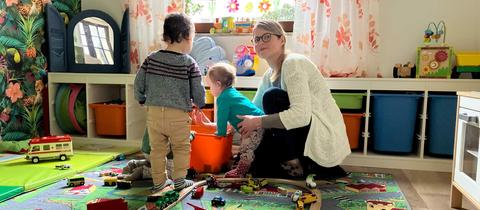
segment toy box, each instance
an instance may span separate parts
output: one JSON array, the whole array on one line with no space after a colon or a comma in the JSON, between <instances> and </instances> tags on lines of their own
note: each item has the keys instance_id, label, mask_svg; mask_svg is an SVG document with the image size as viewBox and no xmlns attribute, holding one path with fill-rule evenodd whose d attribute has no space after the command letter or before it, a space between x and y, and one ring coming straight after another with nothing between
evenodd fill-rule
<instances>
[{"instance_id":1,"label":"toy box","mask_svg":"<svg viewBox=\"0 0 480 210\"><path fill-rule=\"evenodd\" d=\"M416 78L450 78L452 71L452 62L451 60L453 51L451 47L438 46L438 47L418 47L417 65Z\"/></svg>"}]
</instances>

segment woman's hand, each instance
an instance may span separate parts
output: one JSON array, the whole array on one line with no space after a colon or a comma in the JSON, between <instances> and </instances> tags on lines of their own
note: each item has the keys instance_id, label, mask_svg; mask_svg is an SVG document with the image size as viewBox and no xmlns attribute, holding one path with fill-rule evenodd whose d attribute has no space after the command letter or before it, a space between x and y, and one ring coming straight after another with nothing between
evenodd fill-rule
<instances>
[{"instance_id":1,"label":"woman's hand","mask_svg":"<svg viewBox=\"0 0 480 210\"><path fill-rule=\"evenodd\" d=\"M243 115L237 115L237 118L242 119L244 119L237 125L240 130L240 133L243 135L249 135L255 130L261 127L261 116Z\"/></svg>"}]
</instances>

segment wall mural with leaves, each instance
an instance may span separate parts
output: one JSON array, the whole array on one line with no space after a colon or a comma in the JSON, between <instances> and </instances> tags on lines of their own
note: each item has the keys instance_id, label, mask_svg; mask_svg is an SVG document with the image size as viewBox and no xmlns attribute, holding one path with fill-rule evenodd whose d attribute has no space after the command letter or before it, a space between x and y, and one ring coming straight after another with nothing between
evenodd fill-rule
<instances>
[{"instance_id":1,"label":"wall mural with leaves","mask_svg":"<svg viewBox=\"0 0 480 210\"><path fill-rule=\"evenodd\" d=\"M45 41L44 35L45 17L43 11L44 5L51 0L2 0L0 3L0 135L2 141L18 141L40 136L44 133L42 127L43 113L42 100L42 91L46 84L47 60L42 50L42 46ZM66 23L74 15L80 11L80 0L53 0L52 3L63 14Z\"/></svg>"}]
</instances>

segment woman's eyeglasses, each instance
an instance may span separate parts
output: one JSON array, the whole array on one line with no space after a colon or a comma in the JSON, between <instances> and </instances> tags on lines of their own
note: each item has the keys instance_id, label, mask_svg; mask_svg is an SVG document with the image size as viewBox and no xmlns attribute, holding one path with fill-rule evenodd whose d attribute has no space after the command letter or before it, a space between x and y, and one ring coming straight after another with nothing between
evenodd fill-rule
<instances>
[{"instance_id":1,"label":"woman's eyeglasses","mask_svg":"<svg viewBox=\"0 0 480 210\"><path fill-rule=\"evenodd\" d=\"M253 44L259 44L261 40L262 41L265 43L267 43L271 40L272 36L273 35L278 37L279 38L283 35L268 33L266 33L260 36L254 36L252 40L251 40Z\"/></svg>"}]
</instances>

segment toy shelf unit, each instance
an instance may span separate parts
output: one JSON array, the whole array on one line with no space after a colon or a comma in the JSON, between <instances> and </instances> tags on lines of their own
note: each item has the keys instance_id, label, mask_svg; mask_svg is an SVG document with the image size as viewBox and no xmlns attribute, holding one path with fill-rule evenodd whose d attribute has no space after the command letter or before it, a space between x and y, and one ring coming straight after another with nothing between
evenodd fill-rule
<instances>
[{"instance_id":1,"label":"toy shelf unit","mask_svg":"<svg viewBox=\"0 0 480 210\"><path fill-rule=\"evenodd\" d=\"M131 74L98 74L76 73L48 73L49 103L50 131L52 135L62 135L69 131L63 130L62 119L57 119L58 116L63 116L56 113L56 104L61 102L56 96L58 91L66 85L74 84L83 88L85 92L85 99L84 104L86 111L85 115L86 121L86 131L82 133L80 132L71 133L72 137L76 144L117 144L121 141L125 145L140 145L143 136L145 125L145 111L134 98L134 90L133 83L136 75Z\"/></svg>"},{"instance_id":2,"label":"toy shelf unit","mask_svg":"<svg viewBox=\"0 0 480 210\"><path fill-rule=\"evenodd\" d=\"M348 109L341 109L347 126L347 133L352 144L350 137L357 138L357 145L353 145L352 153L342 164L349 165L372 167L412 169L412 170L451 171L452 164L451 151L453 151L453 145L445 145L444 142L453 142L454 137L438 139L438 134L442 134L443 130L454 131L454 125L455 119L445 119L442 113L447 111L443 107L450 107L456 91L480 91L480 80L462 79L455 80L451 79L373 78L325 78L338 104L343 103ZM403 130L398 134L380 132L406 125L403 124L410 124L408 129L410 134L406 137L410 142L406 145L400 146L397 142L390 144L392 135L402 135ZM261 77L237 77L236 88L256 88L261 81ZM337 97L354 96L355 100L360 100L360 106L354 104L339 102ZM408 122L404 122L398 117L391 118L391 114L406 112L410 114ZM443 122L450 122L449 128L445 129L434 123L438 121ZM357 127L349 131L349 121L353 118ZM455 105L452 106L449 111L455 112ZM457 104L454 99L453 104Z\"/></svg>"}]
</instances>

